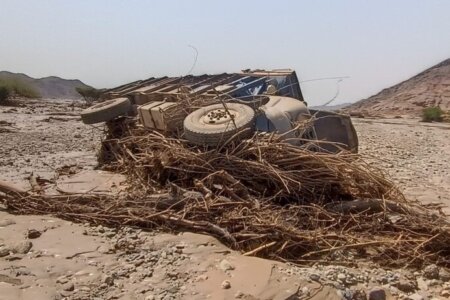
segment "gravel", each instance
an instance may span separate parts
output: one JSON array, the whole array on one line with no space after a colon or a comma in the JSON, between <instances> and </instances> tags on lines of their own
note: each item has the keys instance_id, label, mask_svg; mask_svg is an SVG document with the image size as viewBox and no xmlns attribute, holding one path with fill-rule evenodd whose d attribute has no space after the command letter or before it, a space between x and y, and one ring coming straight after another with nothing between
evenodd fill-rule
<instances>
[{"instance_id":1,"label":"gravel","mask_svg":"<svg viewBox=\"0 0 450 300\"><path fill-rule=\"evenodd\" d=\"M240 291L233 291L240 282L231 281L235 273L245 269L226 256L216 261L212 270L204 266L196 253L210 246L200 245L194 249L189 239L179 239L175 242L155 243L163 236L157 232L147 232L130 227L114 228L84 224L83 237L94 237L99 243L92 251L96 256L74 257L99 270L102 275L86 283L74 281L74 274L69 274L52 279L58 288L59 298L76 299L117 299L126 296L135 299L200 299L209 298L196 286L209 286L217 272L229 279L216 281L214 288L223 292L233 292L230 297L245 298L246 294ZM355 120L355 126L359 134L361 154L369 159L370 163L386 169L407 195L416 199L430 201L450 202L450 175L447 168L450 163L450 130L421 124L414 120ZM1 119L15 122L18 128L17 132L0 134L2 141L0 149L0 179L24 182L31 171L46 178L55 178L55 169L71 163L78 166L70 171L74 173L96 166L95 155L101 132L83 124L71 116L65 122L49 119L45 114L52 111L65 111L64 104L56 101L54 105L43 104L31 107L21 107L4 114L0 108ZM449 272L434 265L425 266L422 271L399 269L388 270L382 269L371 263L355 265L350 254L343 251L329 254L342 258L343 266L317 264L306 269L288 264L274 264L274 271L297 282L304 281L312 286L298 286L299 295L312 295L314 287L318 285L338 290L342 299L361 299L381 300L392 294L400 299L420 299L436 297L450 297ZM0 241L0 263L12 258L24 265L27 260L13 253L23 254L32 260L42 256L28 239L36 239L36 245L48 232L32 228L18 242ZM2 230L16 225L15 217L0 219L0 226ZM213 247L209 252L202 254L204 259L215 254ZM19 276L28 276L24 270Z\"/></svg>"}]
</instances>

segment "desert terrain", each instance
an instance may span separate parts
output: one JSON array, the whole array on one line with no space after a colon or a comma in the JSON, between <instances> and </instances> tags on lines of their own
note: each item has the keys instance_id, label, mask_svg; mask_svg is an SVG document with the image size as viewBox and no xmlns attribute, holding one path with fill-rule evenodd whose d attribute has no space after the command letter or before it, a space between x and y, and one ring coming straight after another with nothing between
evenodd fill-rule
<instances>
[{"instance_id":1,"label":"desert terrain","mask_svg":"<svg viewBox=\"0 0 450 300\"><path fill-rule=\"evenodd\" d=\"M420 116L424 107L428 107L439 106L442 110L447 111L450 109L450 58L439 63L402 82L387 88L372 96L354 103L345 108L346 112L355 113L366 114L374 116L388 116L392 117L399 116Z\"/></svg>"},{"instance_id":2,"label":"desert terrain","mask_svg":"<svg viewBox=\"0 0 450 300\"><path fill-rule=\"evenodd\" d=\"M36 216L10 215L3 207L0 211L0 299L216 299L367 299L447 299L450 295L450 275L444 270L432 265L422 270L400 269L382 269L370 263L356 264L300 266L245 256L227 248L214 238L205 235L190 233L165 233L134 228L109 228L94 224L74 223L59 219L55 216ZM96 155L103 132L102 126L90 126L82 124L78 115L80 108L63 101L30 101L22 107L0 107L0 180L9 181L28 189L31 173L50 193L55 190L70 192L74 190L117 192L124 183L121 176L94 170L96 163ZM448 168L450 161L450 124L422 123L417 119L353 119L359 136L360 152L369 162L386 171L410 199L416 199L425 203L442 203L447 207L443 210L450 214L450 175Z\"/></svg>"}]
</instances>

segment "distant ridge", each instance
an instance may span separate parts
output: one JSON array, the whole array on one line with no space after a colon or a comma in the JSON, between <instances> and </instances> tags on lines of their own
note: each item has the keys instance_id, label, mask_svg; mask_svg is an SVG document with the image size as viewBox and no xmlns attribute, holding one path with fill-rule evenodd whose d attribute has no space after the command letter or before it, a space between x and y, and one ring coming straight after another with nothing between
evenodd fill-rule
<instances>
[{"instance_id":1,"label":"distant ridge","mask_svg":"<svg viewBox=\"0 0 450 300\"><path fill-rule=\"evenodd\" d=\"M71 80L65 79L59 78L61 77L52 76L36 79L22 73L15 73L7 71L0 71L0 79L18 80L23 82L32 87L39 93L42 98L69 99L80 99L81 97L76 90L77 87L90 87L81 81L77 79Z\"/></svg>"},{"instance_id":2,"label":"distant ridge","mask_svg":"<svg viewBox=\"0 0 450 300\"><path fill-rule=\"evenodd\" d=\"M318 110L329 111L337 111L345 108L351 105L351 103L345 103L341 104L332 105L320 106L313 106L307 107L310 109Z\"/></svg>"},{"instance_id":3,"label":"distant ridge","mask_svg":"<svg viewBox=\"0 0 450 300\"><path fill-rule=\"evenodd\" d=\"M388 115L419 115L424 107L439 106L444 110L450 110L450 59L448 59L416 75L411 78L389 88L384 89L375 95L357 102L343 109L348 112L359 112L371 114Z\"/></svg>"}]
</instances>

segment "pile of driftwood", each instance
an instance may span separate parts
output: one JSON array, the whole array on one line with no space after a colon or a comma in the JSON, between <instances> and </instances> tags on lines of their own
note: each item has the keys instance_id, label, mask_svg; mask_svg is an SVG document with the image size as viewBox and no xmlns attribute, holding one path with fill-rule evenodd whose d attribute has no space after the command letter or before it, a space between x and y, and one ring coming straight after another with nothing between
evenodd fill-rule
<instances>
[{"instance_id":1,"label":"pile of driftwood","mask_svg":"<svg viewBox=\"0 0 450 300\"><path fill-rule=\"evenodd\" d=\"M450 225L437 209L407 201L399 190L380 171L369 166L358 155L343 151L337 155L312 151L315 141L305 141L299 146L293 146L276 135L256 134L250 139L238 142L229 141L218 148L210 149L191 145L183 139L182 133L165 134L140 128L133 122L123 120L109 124L107 139L103 143L101 159L104 168L127 174L129 186L127 193L113 196L88 194L48 196L0 186L0 199L14 212L28 214L53 214L69 220L116 226L128 225L172 231L191 231L211 234L229 246L246 254L303 264L318 262L337 262L350 264L356 260L370 259L383 265L400 266L418 266L431 262L450 267Z\"/></svg>"}]
</instances>

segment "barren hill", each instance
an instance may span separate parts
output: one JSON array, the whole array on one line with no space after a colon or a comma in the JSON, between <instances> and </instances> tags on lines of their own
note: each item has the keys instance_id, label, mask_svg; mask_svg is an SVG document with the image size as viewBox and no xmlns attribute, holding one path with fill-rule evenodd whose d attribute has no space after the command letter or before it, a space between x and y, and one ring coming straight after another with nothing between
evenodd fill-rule
<instances>
[{"instance_id":1,"label":"barren hill","mask_svg":"<svg viewBox=\"0 0 450 300\"><path fill-rule=\"evenodd\" d=\"M14 73L6 71L0 71L0 79L17 80L21 81L34 88L35 88L42 98L72 99L78 99L82 97L76 92L76 87L89 87L80 80L68 80L53 76L36 79L24 74L20 73Z\"/></svg>"},{"instance_id":2,"label":"barren hill","mask_svg":"<svg viewBox=\"0 0 450 300\"><path fill-rule=\"evenodd\" d=\"M424 107L439 106L444 110L450 110L450 58L424 71L409 79L391 87L383 90L377 94L366 99L357 102L350 106L345 108L345 111L352 112L364 112L375 115L419 115Z\"/></svg>"}]
</instances>

